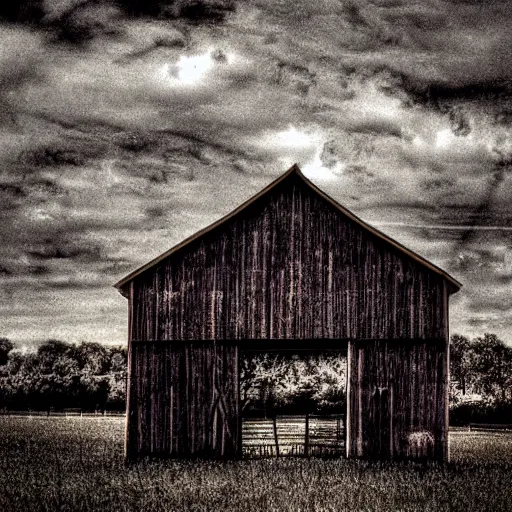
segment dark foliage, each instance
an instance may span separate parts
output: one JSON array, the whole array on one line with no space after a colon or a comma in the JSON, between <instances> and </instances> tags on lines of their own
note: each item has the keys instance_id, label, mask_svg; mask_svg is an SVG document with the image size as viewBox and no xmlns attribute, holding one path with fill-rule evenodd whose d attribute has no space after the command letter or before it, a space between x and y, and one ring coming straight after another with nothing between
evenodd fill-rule
<instances>
[{"instance_id":1,"label":"dark foliage","mask_svg":"<svg viewBox=\"0 0 512 512\"><path fill-rule=\"evenodd\" d=\"M241 398L244 417L271 417L276 415L316 413L344 413L346 409L346 357L337 355L304 356L306 357L265 354L241 359Z\"/></svg>"},{"instance_id":2,"label":"dark foliage","mask_svg":"<svg viewBox=\"0 0 512 512\"><path fill-rule=\"evenodd\" d=\"M70 344L59 340L49 340L42 344L35 353L23 353L14 349L14 344L6 338L0 338L0 408L44 410L71 408L80 408L87 411L100 409L125 410L125 398L127 349L123 347L110 347L95 343ZM276 414L336 413L344 412L346 407L346 359L340 356L288 357L267 354L242 359L240 391L244 416L272 416ZM453 425L462 425L471 422L512 423L512 349L495 335L488 333L472 340L457 334L451 336L450 367L452 381L450 398L451 406L450 420Z\"/></svg>"},{"instance_id":3,"label":"dark foliage","mask_svg":"<svg viewBox=\"0 0 512 512\"><path fill-rule=\"evenodd\" d=\"M487 402L512 402L512 347L508 346L494 334L486 333L481 337L477 337L471 341L466 337L455 334L451 337L450 350L450 367L452 382L452 394L451 398L453 403L459 403L466 400L467 395L478 394Z\"/></svg>"},{"instance_id":4,"label":"dark foliage","mask_svg":"<svg viewBox=\"0 0 512 512\"><path fill-rule=\"evenodd\" d=\"M0 358L4 355L3 363L0 367L0 407L12 410L60 410L68 408L79 408L84 411L105 410L124 410L127 351L121 347L106 347L97 343L83 343L75 345L57 340L48 340L39 347L36 353L23 353L12 350L12 343L5 339L0 341Z\"/></svg>"},{"instance_id":5,"label":"dark foliage","mask_svg":"<svg viewBox=\"0 0 512 512\"><path fill-rule=\"evenodd\" d=\"M0 366L3 365L7 364L8 360L9 353L13 350L14 346L12 342L6 338L0 338Z\"/></svg>"},{"instance_id":6,"label":"dark foliage","mask_svg":"<svg viewBox=\"0 0 512 512\"><path fill-rule=\"evenodd\" d=\"M484 402L462 403L453 406L450 410L450 426L466 426L471 423L494 424L512 424L512 402L504 402L488 403Z\"/></svg>"}]
</instances>

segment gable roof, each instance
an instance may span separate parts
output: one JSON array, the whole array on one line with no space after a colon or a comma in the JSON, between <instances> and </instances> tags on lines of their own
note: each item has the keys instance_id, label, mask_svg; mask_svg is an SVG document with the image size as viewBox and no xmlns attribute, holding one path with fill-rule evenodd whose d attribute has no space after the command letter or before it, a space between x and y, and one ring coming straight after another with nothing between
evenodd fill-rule
<instances>
[{"instance_id":1,"label":"gable roof","mask_svg":"<svg viewBox=\"0 0 512 512\"><path fill-rule=\"evenodd\" d=\"M156 265L171 255L235 216L241 212L292 174L295 174L301 178L304 183L346 216L358 224L363 228L397 249L404 254L446 279L451 286L452 294L461 288L462 284L440 268L375 228L365 222L350 211L341 205L320 189L304 176L297 164L293 166L263 189L231 212L213 223L185 239L167 251L132 272L116 283L114 287L118 289L122 295L127 296L127 292L125 286L131 282L137 276Z\"/></svg>"}]
</instances>

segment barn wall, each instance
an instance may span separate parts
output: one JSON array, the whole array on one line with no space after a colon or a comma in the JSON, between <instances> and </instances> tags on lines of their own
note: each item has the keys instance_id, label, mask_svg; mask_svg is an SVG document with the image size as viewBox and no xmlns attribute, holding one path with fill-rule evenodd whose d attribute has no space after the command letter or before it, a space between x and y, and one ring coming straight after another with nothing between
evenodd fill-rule
<instances>
[{"instance_id":1,"label":"barn wall","mask_svg":"<svg viewBox=\"0 0 512 512\"><path fill-rule=\"evenodd\" d=\"M133 340L247 339L309 339L314 338L349 339L443 339L443 278L378 238L347 217L308 187L297 176L291 175L245 210L135 279Z\"/></svg>"},{"instance_id":2,"label":"barn wall","mask_svg":"<svg viewBox=\"0 0 512 512\"><path fill-rule=\"evenodd\" d=\"M349 341L348 373L347 456L383 459L396 458L410 458L414 459L431 458L446 460L448 455L448 426L446 414L448 372L447 343L439 340L424 340L392 341L379 340L371 342Z\"/></svg>"},{"instance_id":3,"label":"barn wall","mask_svg":"<svg viewBox=\"0 0 512 512\"><path fill-rule=\"evenodd\" d=\"M240 454L241 439L240 434L238 375L238 349L234 344L210 343L188 343L134 342L131 347L131 365L127 441L127 455L129 459L141 455L177 457L237 458Z\"/></svg>"}]
</instances>

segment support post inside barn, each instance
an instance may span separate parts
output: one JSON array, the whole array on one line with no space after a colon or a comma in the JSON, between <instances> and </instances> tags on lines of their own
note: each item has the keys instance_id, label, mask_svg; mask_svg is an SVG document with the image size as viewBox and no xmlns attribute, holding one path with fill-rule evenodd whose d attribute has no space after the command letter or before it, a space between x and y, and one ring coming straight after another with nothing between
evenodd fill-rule
<instances>
[{"instance_id":1,"label":"support post inside barn","mask_svg":"<svg viewBox=\"0 0 512 512\"><path fill-rule=\"evenodd\" d=\"M448 460L448 415L449 366L448 299L461 285L452 276L358 218L310 182L296 165L230 214L192 236L115 284L128 301L129 317L126 456L130 461L141 456L196 457L234 459L242 457L241 416L239 389L239 357L244 350L289 349L298 346L313 351L348 347L346 456L381 459L406 458Z\"/></svg>"}]
</instances>

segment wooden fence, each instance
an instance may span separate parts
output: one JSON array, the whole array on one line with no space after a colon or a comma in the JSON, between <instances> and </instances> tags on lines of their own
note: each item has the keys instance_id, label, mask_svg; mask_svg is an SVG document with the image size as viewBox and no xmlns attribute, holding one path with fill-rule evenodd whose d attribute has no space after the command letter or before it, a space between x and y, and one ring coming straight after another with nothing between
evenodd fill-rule
<instances>
[{"instance_id":1,"label":"wooden fence","mask_svg":"<svg viewBox=\"0 0 512 512\"><path fill-rule=\"evenodd\" d=\"M268 419L244 419L242 423L242 450L245 457L313 456L339 456L345 454L345 415L317 416L307 416L279 416Z\"/></svg>"},{"instance_id":2,"label":"wooden fence","mask_svg":"<svg viewBox=\"0 0 512 512\"><path fill-rule=\"evenodd\" d=\"M80 409L72 409L65 409L61 411L35 411L29 410L27 411L23 410L19 411L5 410L0 410L0 416L27 417L92 417L96 418L105 417L126 417L126 412L110 411L84 412Z\"/></svg>"},{"instance_id":3,"label":"wooden fence","mask_svg":"<svg viewBox=\"0 0 512 512\"><path fill-rule=\"evenodd\" d=\"M469 423L468 427L469 431L512 431L512 424L491 424L473 423Z\"/></svg>"}]
</instances>

